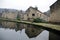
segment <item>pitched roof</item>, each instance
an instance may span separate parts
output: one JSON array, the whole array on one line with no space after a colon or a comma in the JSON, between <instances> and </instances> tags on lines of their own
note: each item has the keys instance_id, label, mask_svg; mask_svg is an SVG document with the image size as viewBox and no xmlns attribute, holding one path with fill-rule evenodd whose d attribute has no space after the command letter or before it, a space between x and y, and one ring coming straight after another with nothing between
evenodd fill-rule
<instances>
[{"instance_id":1,"label":"pitched roof","mask_svg":"<svg viewBox=\"0 0 60 40\"><path fill-rule=\"evenodd\" d=\"M30 6L26 11L27 11L31 8L41 13L43 13L37 9Z\"/></svg>"},{"instance_id":2,"label":"pitched roof","mask_svg":"<svg viewBox=\"0 0 60 40\"><path fill-rule=\"evenodd\" d=\"M60 5L60 0L58 0L49 7L51 7L55 5L59 5L58 4Z\"/></svg>"}]
</instances>

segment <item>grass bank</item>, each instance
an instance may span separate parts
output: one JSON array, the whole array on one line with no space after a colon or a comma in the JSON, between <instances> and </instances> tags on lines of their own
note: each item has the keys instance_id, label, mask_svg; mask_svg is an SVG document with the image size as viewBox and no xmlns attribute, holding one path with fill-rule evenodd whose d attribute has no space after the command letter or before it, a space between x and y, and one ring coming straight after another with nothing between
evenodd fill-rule
<instances>
[{"instance_id":1,"label":"grass bank","mask_svg":"<svg viewBox=\"0 0 60 40\"><path fill-rule=\"evenodd\" d=\"M38 26L46 28L51 29L58 31L60 31L60 25L53 24L45 23L38 23L25 21L14 20L8 19L4 19L0 18L1 21L5 21L16 22L27 24L35 25Z\"/></svg>"}]
</instances>

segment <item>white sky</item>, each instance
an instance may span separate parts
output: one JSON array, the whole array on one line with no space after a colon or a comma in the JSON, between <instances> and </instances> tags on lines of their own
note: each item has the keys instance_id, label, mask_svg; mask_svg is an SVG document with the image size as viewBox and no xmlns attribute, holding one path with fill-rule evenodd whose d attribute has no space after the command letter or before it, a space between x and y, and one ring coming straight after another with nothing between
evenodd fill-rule
<instances>
[{"instance_id":1,"label":"white sky","mask_svg":"<svg viewBox=\"0 0 60 40\"><path fill-rule=\"evenodd\" d=\"M24 11L27 10L28 7L30 6L34 7L37 6L40 11L44 12L48 10L49 10L49 6L50 6L57 0L0 0L0 8L7 8L11 9L9 8L13 9L24 10Z\"/></svg>"}]
</instances>

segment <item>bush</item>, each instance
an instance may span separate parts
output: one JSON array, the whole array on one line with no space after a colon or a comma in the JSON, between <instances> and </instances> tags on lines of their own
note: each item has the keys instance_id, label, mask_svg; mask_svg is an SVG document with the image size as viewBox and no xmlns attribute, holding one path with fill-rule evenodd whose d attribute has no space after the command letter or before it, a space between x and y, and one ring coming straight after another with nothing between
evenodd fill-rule
<instances>
[{"instance_id":1,"label":"bush","mask_svg":"<svg viewBox=\"0 0 60 40\"><path fill-rule=\"evenodd\" d=\"M17 18L17 20L20 20L20 18Z\"/></svg>"},{"instance_id":2,"label":"bush","mask_svg":"<svg viewBox=\"0 0 60 40\"><path fill-rule=\"evenodd\" d=\"M37 23L41 22L45 22L46 21L39 18L35 18L37 19L33 19L33 22L37 22Z\"/></svg>"},{"instance_id":3,"label":"bush","mask_svg":"<svg viewBox=\"0 0 60 40\"><path fill-rule=\"evenodd\" d=\"M17 20L20 20L20 18L21 17L17 16Z\"/></svg>"}]
</instances>

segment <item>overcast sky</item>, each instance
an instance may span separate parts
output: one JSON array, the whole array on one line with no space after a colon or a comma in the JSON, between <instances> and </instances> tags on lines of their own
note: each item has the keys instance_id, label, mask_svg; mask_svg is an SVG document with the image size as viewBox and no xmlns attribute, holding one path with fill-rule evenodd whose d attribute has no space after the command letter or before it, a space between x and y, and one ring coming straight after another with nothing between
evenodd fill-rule
<instances>
[{"instance_id":1,"label":"overcast sky","mask_svg":"<svg viewBox=\"0 0 60 40\"><path fill-rule=\"evenodd\" d=\"M28 7L30 6L34 7L37 6L40 11L44 12L48 10L49 10L49 6L50 6L55 2L57 1L55 0L0 0L0 8L7 8L11 9L9 8L13 9L24 10L24 11L27 10Z\"/></svg>"}]
</instances>

